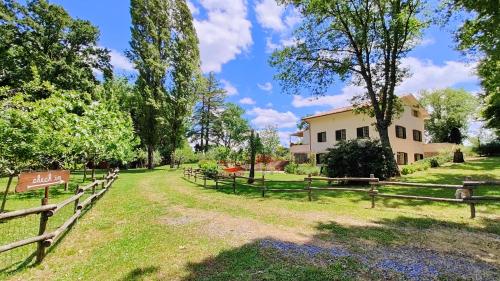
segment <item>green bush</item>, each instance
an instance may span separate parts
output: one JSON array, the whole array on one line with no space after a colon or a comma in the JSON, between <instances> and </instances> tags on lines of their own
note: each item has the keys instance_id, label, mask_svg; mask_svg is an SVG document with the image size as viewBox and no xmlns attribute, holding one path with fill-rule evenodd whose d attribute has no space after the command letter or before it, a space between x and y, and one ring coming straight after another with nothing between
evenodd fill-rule
<instances>
[{"instance_id":1,"label":"green bush","mask_svg":"<svg viewBox=\"0 0 500 281\"><path fill-rule=\"evenodd\" d=\"M328 177L341 177L345 176L354 177L368 177L372 174L379 178L384 179L394 176L397 169L391 150L382 146L379 140L359 139L338 143L335 147L330 149L325 158L327 165Z\"/></svg>"},{"instance_id":2,"label":"green bush","mask_svg":"<svg viewBox=\"0 0 500 281\"><path fill-rule=\"evenodd\" d=\"M298 166L296 172L297 175L307 175L311 174L313 176L318 176L320 173L320 167L316 166L313 166L309 164L301 164L299 165Z\"/></svg>"},{"instance_id":3,"label":"green bush","mask_svg":"<svg viewBox=\"0 0 500 281\"><path fill-rule=\"evenodd\" d=\"M402 175L406 175L414 173L417 171L422 171L426 170L430 168L434 168L439 167L443 164L451 161L453 156L448 153L447 153L417 161L409 165L403 166L401 169L401 173Z\"/></svg>"},{"instance_id":4,"label":"green bush","mask_svg":"<svg viewBox=\"0 0 500 281\"><path fill-rule=\"evenodd\" d=\"M216 161L210 160L201 160L198 164L204 175L209 178L215 178L215 177L218 173L218 165Z\"/></svg>"},{"instance_id":5,"label":"green bush","mask_svg":"<svg viewBox=\"0 0 500 281\"><path fill-rule=\"evenodd\" d=\"M288 174L296 174L296 172L298 168L299 165L293 162L291 162L284 167L284 172Z\"/></svg>"},{"instance_id":6,"label":"green bush","mask_svg":"<svg viewBox=\"0 0 500 281\"><path fill-rule=\"evenodd\" d=\"M412 165L408 165L403 167L402 166L401 173L402 175L406 175L414 173L415 171L414 167Z\"/></svg>"},{"instance_id":7,"label":"green bush","mask_svg":"<svg viewBox=\"0 0 500 281\"><path fill-rule=\"evenodd\" d=\"M430 165L431 168L435 168L440 166L440 165L439 161L435 158L431 158L429 161Z\"/></svg>"},{"instance_id":8,"label":"green bush","mask_svg":"<svg viewBox=\"0 0 500 281\"><path fill-rule=\"evenodd\" d=\"M307 175L311 174L313 176L318 176L320 173L320 167L314 166L310 164L297 164L292 162L287 165L286 165L284 169L285 173L291 174L302 175Z\"/></svg>"},{"instance_id":9,"label":"green bush","mask_svg":"<svg viewBox=\"0 0 500 281\"><path fill-rule=\"evenodd\" d=\"M473 151L482 156L500 156L500 140L494 140L494 141L474 147Z\"/></svg>"}]
</instances>

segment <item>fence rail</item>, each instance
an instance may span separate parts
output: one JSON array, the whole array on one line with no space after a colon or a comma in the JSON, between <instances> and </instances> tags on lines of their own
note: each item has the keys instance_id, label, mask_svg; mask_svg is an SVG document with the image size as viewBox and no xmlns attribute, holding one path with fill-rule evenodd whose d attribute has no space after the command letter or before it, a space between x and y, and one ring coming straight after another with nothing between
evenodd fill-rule
<instances>
[{"instance_id":1,"label":"fence rail","mask_svg":"<svg viewBox=\"0 0 500 281\"><path fill-rule=\"evenodd\" d=\"M103 195L112 185L118 177L119 170L115 169L107 174L103 180L95 180L91 183L82 187L77 187L74 195L67 199L57 204L44 205L37 207L9 212L0 214L0 223L6 221L28 216L40 214L39 228L37 236L32 237L0 246L0 253L6 252L29 244L38 243L36 251L36 260L38 263L42 261L46 253L46 249L52 245L75 223L78 218L82 216L84 209L90 205ZM71 203L74 203L74 213L64 223L55 230L49 233L46 229L48 222L52 216ZM91 195L80 203L80 198L91 189ZM96 189L99 185L103 188L97 192Z\"/></svg>"},{"instance_id":2,"label":"fence rail","mask_svg":"<svg viewBox=\"0 0 500 281\"><path fill-rule=\"evenodd\" d=\"M493 203L500 202L500 196L474 196L474 190L482 186L496 186L500 187L500 181L492 180L471 181L469 177L464 180L462 185L452 184L440 184L390 181L382 181L371 174L369 178L343 177L339 178L319 177L313 177L310 175L302 181L277 181L265 179L264 175L260 178L253 179L253 183L245 183L237 182L237 179L252 179L248 177L233 175L216 175L211 178L215 183L215 189L221 188L221 183L230 183L234 194L237 186L242 186L259 189L263 197L269 192L304 192L308 194L309 201L312 201L313 195L313 191L332 191L359 192L368 194L371 199L371 207L376 208L376 197L409 200L421 200L425 201L467 204L470 206L470 218L476 218L476 204L485 203ZM455 198L449 198L425 196L382 193L379 191L385 186L396 186L404 188L439 189L455 190ZM203 187L207 188L207 181L208 177L199 169L184 169L184 176L190 179L202 178L204 181ZM302 183L305 185L301 188L268 188L272 183L283 183L293 184ZM369 186L365 188L349 187L342 187L351 183L365 183ZM315 182L326 182L327 186L313 186ZM334 181L338 185L331 185Z\"/></svg>"}]
</instances>

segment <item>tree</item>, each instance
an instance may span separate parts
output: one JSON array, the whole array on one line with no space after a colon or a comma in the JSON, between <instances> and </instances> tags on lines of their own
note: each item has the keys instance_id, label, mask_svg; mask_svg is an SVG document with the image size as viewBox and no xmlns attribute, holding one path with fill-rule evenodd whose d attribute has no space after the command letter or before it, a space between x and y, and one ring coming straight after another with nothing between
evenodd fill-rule
<instances>
[{"instance_id":1,"label":"tree","mask_svg":"<svg viewBox=\"0 0 500 281\"><path fill-rule=\"evenodd\" d=\"M226 103L223 110L218 118L213 122L214 126L213 131L215 135L215 142L219 145L225 146L230 149L237 149L246 139L246 135L250 129L250 127L247 120L242 117L245 112L245 110L239 106L233 103Z\"/></svg>"},{"instance_id":2,"label":"tree","mask_svg":"<svg viewBox=\"0 0 500 281\"><path fill-rule=\"evenodd\" d=\"M424 6L420 0L383 0L377 1L363 0L351 1L281 0L280 2L293 4L304 16L304 22L295 32L295 44L273 53L270 64L278 68L277 79L281 80L285 90L293 93L302 88L310 88L314 95L321 95L337 79L345 80L350 79L355 85L363 85L365 92L353 101L356 106L370 104L368 113L374 116L382 145L391 150L388 129L398 111L398 99L395 93L395 87L407 75L407 71L400 66L401 60L413 47L421 35L421 30L427 25L419 17Z\"/></svg>"},{"instance_id":3,"label":"tree","mask_svg":"<svg viewBox=\"0 0 500 281\"><path fill-rule=\"evenodd\" d=\"M255 164L257 152L258 154L262 147L262 146L258 132L257 135L254 130L251 130L248 142L249 142L248 146L250 159L250 167L248 183L250 184L254 183L255 173Z\"/></svg>"},{"instance_id":4,"label":"tree","mask_svg":"<svg viewBox=\"0 0 500 281\"><path fill-rule=\"evenodd\" d=\"M197 146L197 151L207 152L209 148L209 143L214 141L215 133L214 127L216 123L215 122L219 117L220 113L223 109L224 101L226 95L226 91L221 86L214 73L212 72L203 80L198 100L199 101L195 108L193 118L193 126L190 133L194 140L200 142Z\"/></svg>"},{"instance_id":5,"label":"tree","mask_svg":"<svg viewBox=\"0 0 500 281\"><path fill-rule=\"evenodd\" d=\"M185 0L176 0L175 19L176 19L173 34L174 34L172 55L172 79L173 81L172 90L168 92L166 99L165 121L166 120L168 134L165 135L163 149L165 157L169 157L176 149L182 147L182 142L185 138L187 129L187 118L190 114L196 98L198 84L200 65L200 58L198 47L198 40L192 20L192 16ZM170 161L173 168L174 162Z\"/></svg>"},{"instance_id":6,"label":"tree","mask_svg":"<svg viewBox=\"0 0 500 281\"><path fill-rule=\"evenodd\" d=\"M90 93L99 82L94 75L93 71L101 71L106 79L112 77L112 68L110 61L109 50L97 46L100 31L88 21L72 18L61 6L50 4L45 0L32 0L23 5L11 0L0 1L0 56L0 86L8 86L14 89L20 88L23 84L33 80L37 75L41 81L49 81L57 88L65 90L76 90ZM48 93L40 91L33 98L45 98Z\"/></svg>"},{"instance_id":7,"label":"tree","mask_svg":"<svg viewBox=\"0 0 500 281\"><path fill-rule=\"evenodd\" d=\"M278 134L277 127L273 126L268 126L259 132L261 133L259 134L261 143L261 148L260 152L263 157L264 163L266 166L277 154L278 150L281 145L280 143L280 139Z\"/></svg>"},{"instance_id":8,"label":"tree","mask_svg":"<svg viewBox=\"0 0 500 281\"><path fill-rule=\"evenodd\" d=\"M465 19L463 24L459 27L456 33L456 38L458 42L458 49L465 52L475 60L480 60L477 69L481 80L481 84L485 92L483 96L485 100L485 106L483 113L488 127L496 130L500 137L500 63L500 51L498 48L498 39L500 36L500 5L498 0L447 0L443 2L448 6L448 11L451 15L458 10L468 12L469 16Z\"/></svg>"},{"instance_id":9,"label":"tree","mask_svg":"<svg viewBox=\"0 0 500 281\"><path fill-rule=\"evenodd\" d=\"M430 92L423 92L420 99L420 103L430 112L430 118L426 120L425 127L430 137L432 142L444 142L461 143L462 139L466 137L469 124L475 114L478 105L477 100L473 95L462 89L459 90L448 88L442 90L438 90Z\"/></svg>"},{"instance_id":10,"label":"tree","mask_svg":"<svg viewBox=\"0 0 500 281\"><path fill-rule=\"evenodd\" d=\"M162 130L165 124L163 113L165 109L165 99L166 93L165 84L168 78L168 70L170 67L171 51L173 47L172 37L173 23L171 15L173 7L171 1L165 0L157 0L153 1L141 0L131 0L131 7L132 29L131 27L132 38L130 42L131 49L128 53L129 58L134 62L135 66L139 73L136 81L136 85L138 97L138 110L136 118L136 125L137 131L141 138L143 145L146 145L148 156L148 169L153 169L153 154L160 141Z\"/></svg>"}]
</instances>

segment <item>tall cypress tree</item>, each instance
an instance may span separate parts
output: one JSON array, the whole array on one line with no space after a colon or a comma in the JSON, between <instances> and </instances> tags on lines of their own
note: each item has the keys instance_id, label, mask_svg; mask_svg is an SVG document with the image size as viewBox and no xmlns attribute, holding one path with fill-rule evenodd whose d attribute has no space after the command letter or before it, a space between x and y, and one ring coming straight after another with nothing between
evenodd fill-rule
<instances>
[{"instance_id":1,"label":"tall cypress tree","mask_svg":"<svg viewBox=\"0 0 500 281\"><path fill-rule=\"evenodd\" d=\"M136 118L136 124L137 130L148 152L148 168L153 168L153 153L161 145L163 151L167 152L162 156L167 156L178 147L184 133L185 120L190 110L195 94L195 78L199 68L199 59L198 42L190 13L185 0L131 0L132 33L131 48L129 56L134 63L139 73L136 83L138 95L138 110Z\"/></svg>"},{"instance_id":2,"label":"tall cypress tree","mask_svg":"<svg viewBox=\"0 0 500 281\"><path fill-rule=\"evenodd\" d=\"M181 142L185 139L187 118L190 114L191 110L196 98L197 88L200 70L200 58L198 46L198 40L194 26L192 22L192 16L185 0L176 0L174 12L175 23L173 32L172 65L172 88L167 96L166 119L168 134L165 135L164 156L169 158L176 149L181 147ZM170 161L172 168L174 163Z\"/></svg>"},{"instance_id":3,"label":"tall cypress tree","mask_svg":"<svg viewBox=\"0 0 500 281\"><path fill-rule=\"evenodd\" d=\"M165 82L167 78L167 70L169 66L170 53L169 52L172 46L172 39L171 37L172 25L170 13L171 9L171 2L166 0L131 0L132 38L130 42L131 50L128 54L130 59L134 62L135 66L139 73L136 83L136 89L138 93L138 110L136 118L136 127L144 146L147 148L148 160L148 168L153 169L153 154L159 143L161 130L161 125L163 122L161 115L165 102Z\"/></svg>"}]
</instances>

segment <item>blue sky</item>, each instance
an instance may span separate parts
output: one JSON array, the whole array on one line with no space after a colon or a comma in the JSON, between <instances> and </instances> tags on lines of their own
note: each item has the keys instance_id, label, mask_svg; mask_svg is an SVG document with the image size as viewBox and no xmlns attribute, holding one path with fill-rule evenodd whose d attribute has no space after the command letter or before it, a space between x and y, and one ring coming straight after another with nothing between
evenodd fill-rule
<instances>
[{"instance_id":1,"label":"blue sky","mask_svg":"<svg viewBox=\"0 0 500 281\"><path fill-rule=\"evenodd\" d=\"M268 58L273 49L293 43L291 32L300 21L300 15L290 7L277 6L274 0L189 0L189 4L195 20L195 26L199 37L203 72L214 71L229 93L227 100L239 104L248 112L244 115L254 127L261 128L267 125L274 125L278 126L283 142L286 142L286 135L296 129L295 124L302 116L349 104L350 97L359 92L359 88L345 84L334 85L323 97L315 99L305 92L295 96L282 93L278 82L273 80L274 70L268 64ZM476 92L480 90L478 80L474 72L474 64L466 61L459 52L455 51L451 32L445 28L432 27L426 30L420 45L415 48L403 62L414 74L398 87L398 93L411 93L416 95L423 90L450 87L460 87ZM100 45L112 50L112 62L116 73L129 76L134 75L133 66L122 53L129 48L130 30L129 0L87 0L83 1L65 0L53 0L52 2L62 5L73 17L89 20L101 30Z\"/></svg>"}]
</instances>

